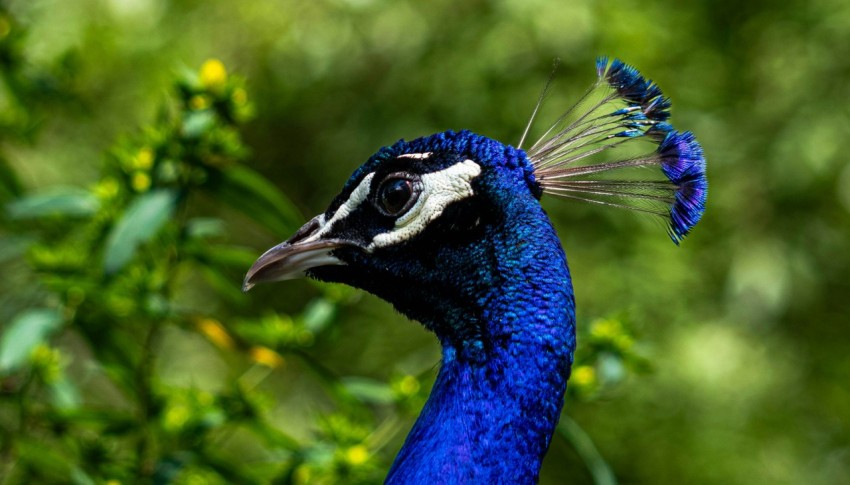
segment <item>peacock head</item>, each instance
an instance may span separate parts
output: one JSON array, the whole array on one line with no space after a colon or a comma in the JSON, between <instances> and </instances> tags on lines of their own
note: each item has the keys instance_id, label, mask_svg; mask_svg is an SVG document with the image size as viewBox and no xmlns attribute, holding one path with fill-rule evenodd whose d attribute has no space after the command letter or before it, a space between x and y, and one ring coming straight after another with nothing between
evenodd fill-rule
<instances>
[{"instance_id":1,"label":"peacock head","mask_svg":"<svg viewBox=\"0 0 850 485\"><path fill-rule=\"evenodd\" d=\"M600 59L597 64L598 80L576 106L571 107L527 152L468 131L440 133L410 141L403 140L381 149L355 171L325 212L312 219L289 239L265 252L248 272L243 286L246 291L257 283L307 276L363 288L394 304L399 311L433 328L442 317L476 300L480 289L492 286L498 275L499 251L510 251L509 242L533 237L535 228L548 221L537 200L545 193L656 214L668 219L670 236L677 244L700 219L705 203L707 185L702 150L690 132L678 133L668 123L670 102L653 83L622 62ZM626 148L627 156L608 156Z\"/></svg>"},{"instance_id":2,"label":"peacock head","mask_svg":"<svg viewBox=\"0 0 850 485\"><path fill-rule=\"evenodd\" d=\"M260 257L245 278L245 290L260 282L284 280L306 275L325 281L339 282L367 290L394 304L399 311L428 325L460 305L473 301L476 287L489 284L485 262L497 256L499 236L521 225L521 218L507 215L540 210L538 200L543 191L534 176L534 168L523 151L468 131L449 131L410 141L401 140L390 146L382 148L357 169L325 211L312 219L288 240L272 248Z\"/></svg>"}]
</instances>

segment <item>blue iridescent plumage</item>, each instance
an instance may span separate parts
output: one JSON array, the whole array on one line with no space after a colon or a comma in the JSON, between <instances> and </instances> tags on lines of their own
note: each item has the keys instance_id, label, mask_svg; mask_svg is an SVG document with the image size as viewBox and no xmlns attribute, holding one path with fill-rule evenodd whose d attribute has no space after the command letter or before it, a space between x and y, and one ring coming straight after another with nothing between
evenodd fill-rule
<instances>
[{"instance_id":1,"label":"blue iridescent plumage","mask_svg":"<svg viewBox=\"0 0 850 485\"><path fill-rule=\"evenodd\" d=\"M420 322L437 336L442 346L442 365L429 398L387 476L387 483L535 483L560 414L576 344L574 296L567 260L556 233L538 200L546 193L652 213L668 219L670 236L678 244L699 220L705 207L707 188L703 151L690 132L678 132L668 123L670 103L657 85L620 60L597 62L598 81L581 103L567 111L528 151L467 131L440 133L383 147L354 172L327 210L304 225L293 237L263 254L246 275L244 287L303 275L364 289L391 303L400 313ZM642 155L613 156L632 147L642 150ZM644 168L651 168L663 179L646 179Z\"/></svg>"},{"instance_id":2,"label":"blue iridescent plumage","mask_svg":"<svg viewBox=\"0 0 850 485\"><path fill-rule=\"evenodd\" d=\"M675 203L671 206L670 213L671 222L669 227L672 239L678 244L699 221L704 211L707 194L707 180L705 174L706 167L702 149L692 133L688 132L681 133L670 131L657 149L662 162L662 172L677 186Z\"/></svg>"}]
</instances>

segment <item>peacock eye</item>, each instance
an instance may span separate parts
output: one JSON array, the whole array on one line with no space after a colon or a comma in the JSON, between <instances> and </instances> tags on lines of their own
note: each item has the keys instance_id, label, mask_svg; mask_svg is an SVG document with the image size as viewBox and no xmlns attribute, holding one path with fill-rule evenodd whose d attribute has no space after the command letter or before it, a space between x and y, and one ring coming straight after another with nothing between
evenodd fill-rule
<instances>
[{"instance_id":1,"label":"peacock eye","mask_svg":"<svg viewBox=\"0 0 850 485\"><path fill-rule=\"evenodd\" d=\"M392 174L385 179L380 185L378 189L376 202L378 207L385 215L394 216L400 215L412 207L419 195L418 183L403 174Z\"/></svg>"}]
</instances>

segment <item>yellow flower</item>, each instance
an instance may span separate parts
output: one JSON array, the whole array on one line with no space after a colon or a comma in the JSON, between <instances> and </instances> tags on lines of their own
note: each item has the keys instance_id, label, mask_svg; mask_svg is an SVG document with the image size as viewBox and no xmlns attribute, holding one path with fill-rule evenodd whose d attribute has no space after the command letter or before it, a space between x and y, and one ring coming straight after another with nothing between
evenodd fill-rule
<instances>
[{"instance_id":1,"label":"yellow flower","mask_svg":"<svg viewBox=\"0 0 850 485\"><path fill-rule=\"evenodd\" d=\"M4 16L5 15L0 15L0 40L5 39L11 31L11 24L8 17Z\"/></svg>"},{"instance_id":2,"label":"yellow flower","mask_svg":"<svg viewBox=\"0 0 850 485\"><path fill-rule=\"evenodd\" d=\"M137 172L133 174L131 181L131 185L134 190L138 192L145 192L150 188L151 184L151 177L147 173L141 172Z\"/></svg>"},{"instance_id":3,"label":"yellow flower","mask_svg":"<svg viewBox=\"0 0 850 485\"><path fill-rule=\"evenodd\" d=\"M112 178L105 178L97 183L93 189L94 195L100 199L108 200L113 198L118 195L120 187L117 181Z\"/></svg>"},{"instance_id":4,"label":"yellow flower","mask_svg":"<svg viewBox=\"0 0 850 485\"><path fill-rule=\"evenodd\" d=\"M598 320L592 324L590 333L594 338L605 340L612 340L621 334L623 331L622 325L619 321L612 319L601 319L603 320Z\"/></svg>"},{"instance_id":5,"label":"yellow flower","mask_svg":"<svg viewBox=\"0 0 850 485\"><path fill-rule=\"evenodd\" d=\"M586 365L582 365L575 368L572 373L571 379L573 384L583 389L596 385L596 372L594 368Z\"/></svg>"},{"instance_id":6,"label":"yellow flower","mask_svg":"<svg viewBox=\"0 0 850 485\"><path fill-rule=\"evenodd\" d=\"M221 324L216 320L209 318L197 320L196 325L199 331L211 341L216 346L223 349L232 349L235 347L235 343Z\"/></svg>"},{"instance_id":7,"label":"yellow flower","mask_svg":"<svg viewBox=\"0 0 850 485\"><path fill-rule=\"evenodd\" d=\"M190 99L189 103L190 107L194 110L201 110L205 109L210 106L210 101L208 97L203 95L195 95Z\"/></svg>"},{"instance_id":8,"label":"yellow flower","mask_svg":"<svg viewBox=\"0 0 850 485\"><path fill-rule=\"evenodd\" d=\"M256 346L250 349L249 352L250 358L255 362L259 364L264 365L270 368L276 368L284 364L284 360L282 356L276 352L266 347Z\"/></svg>"},{"instance_id":9,"label":"yellow flower","mask_svg":"<svg viewBox=\"0 0 850 485\"><path fill-rule=\"evenodd\" d=\"M631 349L634 343L633 338L628 335L622 334L613 339L613 343L618 350L625 352Z\"/></svg>"},{"instance_id":10,"label":"yellow flower","mask_svg":"<svg viewBox=\"0 0 850 485\"><path fill-rule=\"evenodd\" d=\"M188 422L191 416L191 411L184 403L170 405L164 414L164 427L171 432L178 431Z\"/></svg>"},{"instance_id":11,"label":"yellow flower","mask_svg":"<svg viewBox=\"0 0 850 485\"><path fill-rule=\"evenodd\" d=\"M364 445L361 444L350 447L345 454L346 461L355 466L361 465L366 462L369 458L369 453L367 449Z\"/></svg>"},{"instance_id":12,"label":"yellow flower","mask_svg":"<svg viewBox=\"0 0 850 485\"><path fill-rule=\"evenodd\" d=\"M212 90L219 90L223 87L227 80L227 75L226 68L220 60L216 59L210 59L204 62L200 70L200 83L206 88Z\"/></svg>"},{"instance_id":13,"label":"yellow flower","mask_svg":"<svg viewBox=\"0 0 850 485\"><path fill-rule=\"evenodd\" d=\"M309 465L303 464L298 466L293 474L293 479L294 483L299 484L306 484L310 483L312 478L312 474Z\"/></svg>"},{"instance_id":14,"label":"yellow flower","mask_svg":"<svg viewBox=\"0 0 850 485\"><path fill-rule=\"evenodd\" d=\"M155 154L153 150L149 147L145 147L140 150L135 159L135 164L137 168L144 170L149 170L153 165Z\"/></svg>"},{"instance_id":15,"label":"yellow flower","mask_svg":"<svg viewBox=\"0 0 850 485\"><path fill-rule=\"evenodd\" d=\"M420 385L417 379L414 376L408 375L403 377L399 383L399 389L401 393L407 396L413 395L419 391Z\"/></svg>"},{"instance_id":16,"label":"yellow flower","mask_svg":"<svg viewBox=\"0 0 850 485\"><path fill-rule=\"evenodd\" d=\"M51 383L55 382L60 378L62 369L62 356L59 350L52 348L45 344L40 344L31 351L30 358L33 366L38 369L43 380L47 383Z\"/></svg>"}]
</instances>

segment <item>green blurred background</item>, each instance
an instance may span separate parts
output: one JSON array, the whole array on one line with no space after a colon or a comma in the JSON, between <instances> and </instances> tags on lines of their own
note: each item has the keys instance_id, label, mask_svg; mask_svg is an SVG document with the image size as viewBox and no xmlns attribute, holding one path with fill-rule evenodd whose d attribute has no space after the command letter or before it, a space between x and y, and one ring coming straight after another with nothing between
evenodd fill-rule
<instances>
[{"instance_id":1,"label":"green blurred background","mask_svg":"<svg viewBox=\"0 0 850 485\"><path fill-rule=\"evenodd\" d=\"M64 322L18 368L2 373L0 483L57 482L95 483L244 481L371 482L381 479L426 393L440 354L436 339L371 295L300 281L269 285L240 296L240 264L288 236L297 223L322 211L352 171L380 146L448 129L465 129L516 144L555 56L563 62L535 133L593 83L596 55L618 56L654 79L674 102L672 124L697 134L708 159L710 190L706 215L681 248L670 243L659 221L630 213L554 199L544 200L570 259L581 327L626 332L634 356L593 355L565 410L588 435L620 483L850 483L850 165L840 145L850 134L850 3L839 0L651 2L603 1L433 1L18 0L5 2L0 43L23 31L16 68L29 85L15 92L7 75L0 91L0 154L21 185L3 203L57 186L91 188L146 136L174 94L173 85L213 57L246 81L227 90L236 104L246 92L251 104L233 123L236 139L225 154L267 177L301 213L274 228L221 202L215 189L185 200L173 217L218 218L215 243L244 249L214 278L204 278L205 265L174 267L156 334L117 316L91 312L124 328L128 339L99 341L110 326L86 330L87 319L68 314L68 287L55 283L33 255L33 240L72 245L46 223L11 216L0 221L0 324L6 328L28 308L59 308ZM556 437L543 468L542 483L592 483L587 451L575 435ZM308 333L297 345L272 345L246 327L276 319ZM30 379L40 363L52 358L73 398L57 401L49 379ZM122 391L122 372L143 377L155 399ZM190 111L223 94L200 73L200 102L185 94ZM171 236L156 236L133 261L167 253L151 249ZM190 413L213 415L202 427L184 429ZM107 355L108 346L134 357L119 366ZM103 254L94 250L82 264L100 270ZM237 424L231 402L252 408ZM137 322L158 321L149 307ZM133 353L147 335L145 352Z\"/></svg>"}]
</instances>

